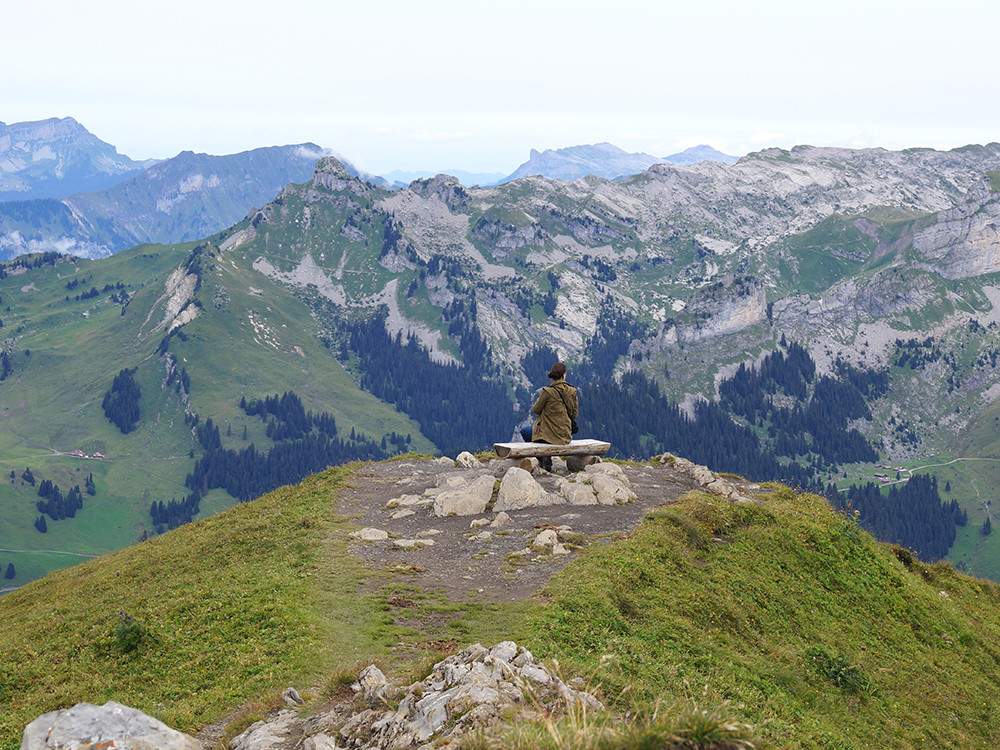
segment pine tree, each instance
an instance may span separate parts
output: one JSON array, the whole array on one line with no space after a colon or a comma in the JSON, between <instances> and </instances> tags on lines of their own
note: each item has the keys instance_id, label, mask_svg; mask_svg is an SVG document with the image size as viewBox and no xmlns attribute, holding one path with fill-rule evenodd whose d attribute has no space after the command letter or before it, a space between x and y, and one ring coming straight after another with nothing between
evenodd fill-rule
<instances>
[{"instance_id":1,"label":"pine tree","mask_svg":"<svg viewBox=\"0 0 1000 750\"><path fill-rule=\"evenodd\" d=\"M36 520L34 524L36 529L41 533L47 533L47 524L44 515L40 515Z\"/></svg>"},{"instance_id":2,"label":"pine tree","mask_svg":"<svg viewBox=\"0 0 1000 750\"><path fill-rule=\"evenodd\" d=\"M992 530L992 526L990 517L987 517L981 529L981 533L983 536L987 536L991 534Z\"/></svg>"},{"instance_id":3,"label":"pine tree","mask_svg":"<svg viewBox=\"0 0 1000 750\"><path fill-rule=\"evenodd\" d=\"M16 575L14 564L11 561L6 568L5 579L8 580L13 580Z\"/></svg>"}]
</instances>

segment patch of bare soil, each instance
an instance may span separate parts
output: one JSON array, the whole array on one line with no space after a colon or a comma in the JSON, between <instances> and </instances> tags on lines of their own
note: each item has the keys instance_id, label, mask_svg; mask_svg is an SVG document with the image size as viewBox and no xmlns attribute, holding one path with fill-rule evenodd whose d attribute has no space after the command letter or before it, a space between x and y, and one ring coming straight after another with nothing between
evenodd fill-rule
<instances>
[{"instance_id":1,"label":"patch of bare soil","mask_svg":"<svg viewBox=\"0 0 1000 750\"><path fill-rule=\"evenodd\" d=\"M497 514L490 512L477 516L435 517L428 508L420 508L411 516L392 518L399 508L385 508L389 501L405 495L420 495L426 490L442 485L449 475L461 475L471 480L486 473L500 479L515 462L495 460L476 469L463 469L429 460L397 460L368 465L353 476L341 495L340 513L355 517L357 525L385 530L391 538L385 541L352 543L351 551L376 570L405 575L406 583L428 591L437 591L455 603L472 597L481 601L517 601L531 598L580 551L558 556L537 551L516 559L507 556L530 546L539 529L567 526L578 535L581 549L587 544L602 543L633 530L651 508L675 501L695 485L690 477L667 466L621 466L639 499L626 505L606 506L551 505L507 512L512 522L504 527L472 526L478 520L492 521ZM555 492L560 467L557 459L557 473L537 472L532 475L546 491ZM415 549L397 549L392 545L395 539L430 539L434 545ZM398 598L388 603L404 618L408 603ZM478 536L483 530L491 532L485 541Z\"/></svg>"}]
</instances>

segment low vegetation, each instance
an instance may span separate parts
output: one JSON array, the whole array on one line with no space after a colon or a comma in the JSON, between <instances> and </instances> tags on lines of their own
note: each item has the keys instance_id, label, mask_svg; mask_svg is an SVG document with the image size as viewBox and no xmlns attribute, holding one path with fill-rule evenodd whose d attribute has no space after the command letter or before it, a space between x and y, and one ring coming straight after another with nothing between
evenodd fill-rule
<instances>
[{"instance_id":1,"label":"low vegetation","mask_svg":"<svg viewBox=\"0 0 1000 750\"><path fill-rule=\"evenodd\" d=\"M780 488L759 504L734 504L714 496L694 492L679 503L651 513L632 537L609 546L594 546L550 584L551 605L544 610L528 640L536 654L558 659L565 673L590 675L613 707L642 713L702 691L701 707L730 705L729 719L756 727L767 745L789 748L915 747L992 747L1000 738L993 707L1000 677L995 668L1000 655L999 586L959 574L946 564L925 565L901 548L877 543L849 518L833 513L824 499Z\"/></svg>"},{"instance_id":2,"label":"low vegetation","mask_svg":"<svg viewBox=\"0 0 1000 750\"><path fill-rule=\"evenodd\" d=\"M240 708L269 705L285 685L314 686L320 699L368 662L425 671L441 644L517 640L542 658L557 661L564 677L581 676L623 722L596 712L512 723L465 741L465 748L880 748L993 746L1000 738L993 697L1000 688L999 586L960 574L945 564L925 565L903 548L880 544L818 497L777 485L757 504L737 504L699 492L652 512L632 535L586 547L549 586L542 601L506 605L460 604L410 586L402 577L364 570L345 550L349 520L334 515L332 502L351 469L334 469L197 523L76 567L57 571L0 599L0 702L0 748L17 748L23 725L41 713L81 701L119 700L189 733ZM435 615L442 632L421 631L413 616L422 610ZM396 623L388 596L406 597L406 622Z\"/></svg>"},{"instance_id":3,"label":"low vegetation","mask_svg":"<svg viewBox=\"0 0 1000 750\"><path fill-rule=\"evenodd\" d=\"M0 748L18 748L23 725L41 713L84 701L100 704L112 699L142 709L173 726L190 731L294 678L320 678L334 666L382 656L390 625L374 598L358 593L360 567L344 551L344 536L335 532L346 522L333 516L330 500L350 471L342 468L314 476L298 486L282 488L259 500L82 565L58 571L0 598L0 616L6 624L0 636Z\"/></svg>"}]
</instances>

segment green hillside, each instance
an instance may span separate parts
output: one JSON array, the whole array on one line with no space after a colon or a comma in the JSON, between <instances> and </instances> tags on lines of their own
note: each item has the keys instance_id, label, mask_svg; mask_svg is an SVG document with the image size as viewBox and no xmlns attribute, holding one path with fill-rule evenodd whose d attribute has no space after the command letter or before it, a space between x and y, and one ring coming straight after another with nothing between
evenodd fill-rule
<instances>
[{"instance_id":1,"label":"green hillside","mask_svg":"<svg viewBox=\"0 0 1000 750\"><path fill-rule=\"evenodd\" d=\"M1000 737L994 701L998 686L1000 586L959 574L946 564L924 565L899 548L878 544L819 498L776 487L766 490L758 503L740 505L698 492L649 514L636 533L590 547L553 580L542 599L496 606L443 601L409 586L406 595L447 616L434 632L421 631L409 609L396 620L383 599L393 587L346 554L347 521L334 513L335 498L350 472L338 468L133 547L55 573L0 598L0 652L1 748L17 748L22 725L41 712L83 700L99 703L112 699L138 707L183 730L193 731L257 698L259 708L288 684L327 686L332 692L343 676L374 660L396 673L418 670L430 657L428 638L452 637L459 643L514 639L542 657L557 659L566 674L585 674L616 711L665 713L695 703L752 724L766 747L823 748L993 747ZM503 746L538 747L544 744L511 740Z\"/></svg>"},{"instance_id":2,"label":"green hillside","mask_svg":"<svg viewBox=\"0 0 1000 750\"><path fill-rule=\"evenodd\" d=\"M240 398L251 400L292 390L309 410L333 415L340 435L356 433L379 440L390 432L411 436L414 449L434 450L413 421L362 390L317 338L316 325L306 307L251 270L218 261L210 245L141 246L101 261L35 255L20 266L11 264L0 285L3 348L8 354L12 370L0 384L0 473L0 563L16 565L15 586L80 559L69 555L98 555L134 543L152 531L150 504L184 498L189 492L183 481L203 451L193 432L195 414L201 424L213 419L225 448L266 450L272 443L265 434L265 423L239 409ZM65 492L91 475L96 489L73 519L49 520L44 535L35 529L38 482L49 479ZM135 430L124 435L104 414L101 401L121 369L132 369L141 389L139 422ZM211 490L202 501L202 516L229 507L236 501L222 490ZM102 461L60 455L74 450L105 455ZM26 467L35 475L35 486L21 479ZM168 339L168 328L184 321Z\"/></svg>"}]
</instances>

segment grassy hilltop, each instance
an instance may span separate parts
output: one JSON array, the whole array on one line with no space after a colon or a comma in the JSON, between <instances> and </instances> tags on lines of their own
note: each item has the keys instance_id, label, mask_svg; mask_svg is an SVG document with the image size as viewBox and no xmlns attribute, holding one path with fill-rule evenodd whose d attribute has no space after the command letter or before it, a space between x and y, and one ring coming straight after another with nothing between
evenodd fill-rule
<instances>
[{"instance_id":1,"label":"grassy hilltop","mask_svg":"<svg viewBox=\"0 0 1000 750\"><path fill-rule=\"evenodd\" d=\"M23 725L40 713L80 701L99 703L112 699L140 708L182 730L193 731L249 703L261 710L285 685L319 686L319 699L337 687L341 676L376 660L394 674L420 671L435 657L431 643L517 640L545 659L558 659L565 675L583 674L617 711L668 713L695 703L752 724L765 746L803 748L993 747L1000 738L994 698L1000 686L1000 627L997 620L1000 586L956 573L948 564L924 565L900 548L879 544L819 498L776 487L756 504L735 504L698 492L650 513L636 532L606 544L594 544L552 581L543 598L509 604L446 601L433 592L407 591L430 626L415 626L413 609L398 623L386 599L407 585L405 572L367 571L345 551L350 520L336 515L333 502L351 471L340 467L138 545L51 574L0 599L0 748L17 748Z\"/></svg>"}]
</instances>

